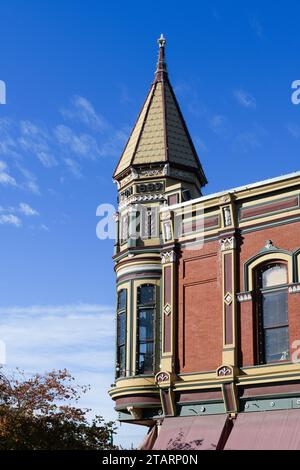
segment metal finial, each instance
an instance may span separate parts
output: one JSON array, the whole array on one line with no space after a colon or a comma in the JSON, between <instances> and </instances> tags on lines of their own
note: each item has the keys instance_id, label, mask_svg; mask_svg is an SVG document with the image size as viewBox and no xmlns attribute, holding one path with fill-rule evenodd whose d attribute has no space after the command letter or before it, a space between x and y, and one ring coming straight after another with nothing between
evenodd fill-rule
<instances>
[{"instance_id":1,"label":"metal finial","mask_svg":"<svg viewBox=\"0 0 300 470\"><path fill-rule=\"evenodd\" d=\"M165 46L166 42L166 40L161 32L161 35L159 39L157 41L158 43L160 48Z\"/></svg>"}]
</instances>

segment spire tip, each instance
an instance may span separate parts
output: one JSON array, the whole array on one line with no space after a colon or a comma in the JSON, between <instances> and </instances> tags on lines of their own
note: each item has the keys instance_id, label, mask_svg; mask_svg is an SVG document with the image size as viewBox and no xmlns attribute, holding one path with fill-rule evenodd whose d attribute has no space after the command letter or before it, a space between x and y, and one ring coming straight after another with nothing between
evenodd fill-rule
<instances>
[{"instance_id":1,"label":"spire tip","mask_svg":"<svg viewBox=\"0 0 300 470\"><path fill-rule=\"evenodd\" d=\"M160 49L162 47L165 47L166 41L165 37L164 36L162 32L160 36L160 37L157 41L159 45Z\"/></svg>"}]
</instances>

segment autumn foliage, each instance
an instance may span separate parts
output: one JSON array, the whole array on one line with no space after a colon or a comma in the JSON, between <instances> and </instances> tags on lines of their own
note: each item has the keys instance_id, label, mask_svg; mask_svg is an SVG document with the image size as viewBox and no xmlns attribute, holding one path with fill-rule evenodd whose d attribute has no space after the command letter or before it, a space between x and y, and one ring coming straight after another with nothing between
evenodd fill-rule
<instances>
[{"instance_id":1,"label":"autumn foliage","mask_svg":"<svg viewBox=\"0 0 300 470\"><path fill-rule=\"evenodd\" d=\"M74 379L67 370L54 370L43 375L37 374L27 378L23 372L19 371L9 380L1 374L0 379L0 450L89 450L114 449L111 440L114 430L114 425L111 421L107 423L99 416L95 416L92 422L87 418L89 410L79 408L78 403L81 396L87 391L89 387L76 385Z\"/></svg>"}]
</instances>

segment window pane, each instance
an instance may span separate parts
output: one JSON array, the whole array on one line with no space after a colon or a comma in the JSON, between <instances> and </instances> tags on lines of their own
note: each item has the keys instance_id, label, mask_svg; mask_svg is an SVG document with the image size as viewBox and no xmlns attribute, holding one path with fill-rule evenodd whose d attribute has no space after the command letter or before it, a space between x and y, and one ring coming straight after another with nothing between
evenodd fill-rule
<instances>
[{"instance_id":1,"label":"window pane","mask_svg":"<svg viewBox=\"0 0 300 470\"><path fill-rule=\"evenodd\" d=\"M262 295L263 313L263 324L264 328L266 328L278 325L287 324L288 322L288 299L287 290L282 292L278 292L266 293Z\"/></svg>"},{"instance_id":2,"label":"window pane","mask_svg":"<svg viewBox=\"0 0 300 470\"><path fill-rule=\"evenodd\" d=\"M141 286L138 291L138 303L141 305L155 303L155 286L151 285L143 285L145 286Z\"/></svg>"},{"instance_id":3,"label":"window pane","mask_svg":"<svg viewBox=\"0 0 300 470\"><path fill-rule=\"evenodd\" d=\"M126 307L126 303L127 291L124 289L120 291L118 295L118 310L125 309Z\"/></svg>"},{"instance_id":4,"label":"window pane","mask_svg":"<svg viewBox=\"0 0 300 470\"><path fill-rule=\"evenodd\" d=\"M278 328L265 331L265 359L267 363L275 361L280 361L289 359L290 355L289 350L289 340L288 327Z\"/></svg>"},{"instance_id":5,"label":"window pane","mask_svg":"<svg viewBox=\"0 0 300 470\"><path fill-rule=\"evenodd\" d=\"M262 286L263 288L268 287L279 285L287 284L287 268L285 265L281 264L276 264L269 266L262 274Z\"/></svg>"},{"instance_id":6,"label":"window pane","mask_svg":"<svg viewBox=\"0 0 300 470\"><path fill-rule=\"evenodd\" d=\"M121 242L126 241L128 237L129 225L128 213L121 218Z\"/></svg>"},{"instance_id":7,"label":"window pane","mask_svg":"<svg viewBox=\"0 0 300 470\"><path fill-rule=\"evenodd\" d=\"M123 314L118 315L118 335L117 339L118 345L120 345L125 344L126 332L126 317L125 313L121 313Z\"/></svg>"},{"instance_id":8,"label":"window pane","mask_svg":"<svg viewBox=\"0 0 300 470\"><path fill-rule=\"evenodd\" d=\"M142 309L140 310L139 311L139 340L142 341L149 340L153 340L153 330L154 310L152 309Z\"/></svg>"},{"instance_id":9,"label":"window pane","mask_svg":"<svg viewBox=\"0 0 300 470\"><path fill-rule=\"evenodd\" d=\"M138 366L138 372L142 374L143 373L151 373L153 370L153 343L140 343L139 347Z\"/></svg>"},{"instance_id":10,"label":"window pane","mask_svg":"<svg viewBox=\"0 0 300 470\"><path fill-rule=\"evenodd\" d=\"M118 372L118 376L124 376L125 374L126 355L125 352L125 346L121 346L118 350L118 366L119 370Z\"/></svg>"}]
</instances>

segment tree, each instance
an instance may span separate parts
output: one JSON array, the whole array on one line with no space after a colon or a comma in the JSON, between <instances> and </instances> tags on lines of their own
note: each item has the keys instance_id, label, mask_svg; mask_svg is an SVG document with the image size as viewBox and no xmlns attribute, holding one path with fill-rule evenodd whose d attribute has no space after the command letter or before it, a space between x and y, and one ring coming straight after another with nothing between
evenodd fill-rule
<instances>
[{"instance_id":1,"label":"tree","mask_svg":"<svg viewBox=\"0 0 300 470\"><path fill-rule=\"evenodd\" d=\"M77 405L80 398L90 387L75 385L75 380L67 370L56 370L43 374L35 374L28 379L23 372L18 370L10 380L1 374L0 379L0 450L86 450L117 449L112 443L112 437L115 432L115 426L113 422L105 422L101 416L95 416L91 423L88 419L88 409L82 409Z\"/></svg>"}]
</instances>

